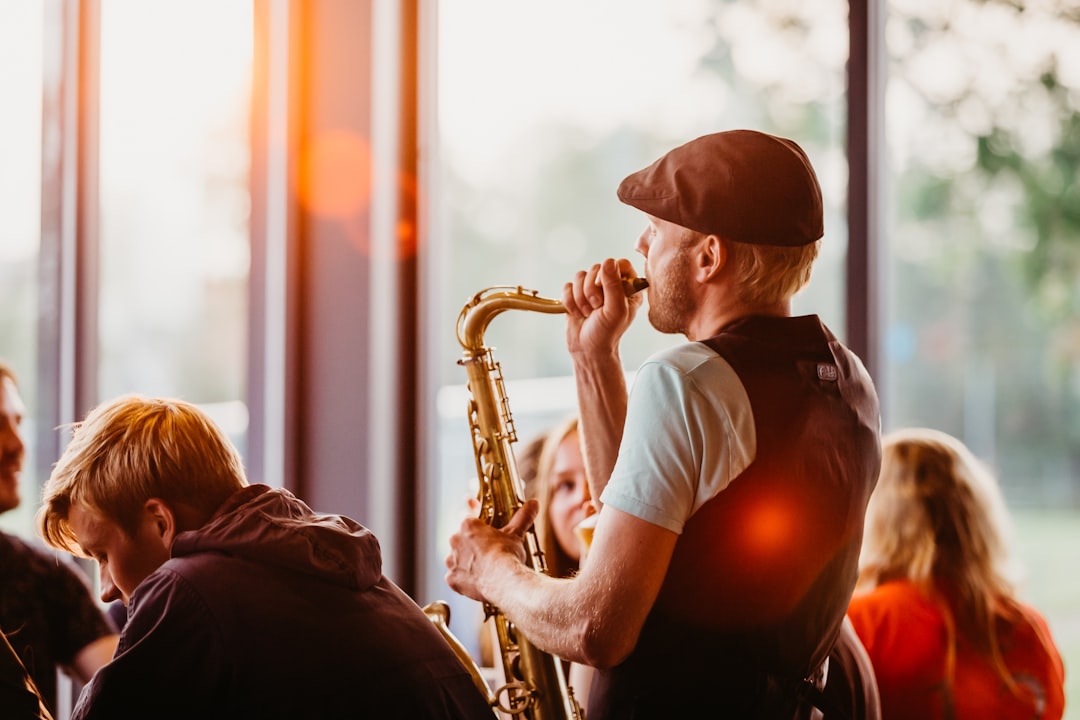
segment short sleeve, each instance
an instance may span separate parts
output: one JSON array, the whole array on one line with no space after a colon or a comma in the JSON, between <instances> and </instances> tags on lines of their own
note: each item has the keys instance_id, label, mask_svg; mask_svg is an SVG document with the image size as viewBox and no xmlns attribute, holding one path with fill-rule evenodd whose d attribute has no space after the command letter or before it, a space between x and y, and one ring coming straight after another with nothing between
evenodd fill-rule
<instances>
[{"instance_id":1,"label":"short sleeve","mask_svg":"<svg viewBox=\"0 0 1080 720\"><path fill-rule=\"evenodd\" d=\"M691 343L653 356L637 371L629 397L626 422L617 462L601 498L602 503L680 534L687 519L705 503L719 493L752 462L756 448L752 411L746 391L731 366L706 345Z\"/></svg>"}]
</instances>

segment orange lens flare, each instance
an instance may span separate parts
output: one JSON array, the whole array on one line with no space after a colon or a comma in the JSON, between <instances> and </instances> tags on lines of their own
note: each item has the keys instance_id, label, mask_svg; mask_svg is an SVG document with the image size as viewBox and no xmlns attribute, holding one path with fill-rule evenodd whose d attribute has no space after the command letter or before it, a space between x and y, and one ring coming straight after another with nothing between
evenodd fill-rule
<instances>
[{"instance_id":1,"label":"orange lens flare","mask_svg":"<svg viewBox=\"0 0 1080 720\"><path fill-rule=\"evenodd\" d=\"M344 131L331 130L317 136L302 158L299 179L298 196L301 203L309 212L330 219L348 219L367 209L370 203L371 179L371 150L366 139Z\"/></svg>"}]
</instances>

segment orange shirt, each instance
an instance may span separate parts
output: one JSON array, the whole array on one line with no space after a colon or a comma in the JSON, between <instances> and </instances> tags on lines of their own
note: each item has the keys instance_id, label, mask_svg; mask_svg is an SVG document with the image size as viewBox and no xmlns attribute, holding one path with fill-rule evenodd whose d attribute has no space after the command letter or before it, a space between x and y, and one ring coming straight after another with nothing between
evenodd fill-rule
<instances>
[{"instance_id":1,"label":"orange shirt","mask_svg":"<svg viewBox=\"0 0 1080 720\"><path fill-rule=\"evenodd\" d=\"M870 592L854 597L847 612L873 663L880 693L883 720L926 720L945 719L945 667L947 630L941 609L916 586L903 580L884 584ZM1003 628L999 637L1004 662L1024 693L1018 698L1002 681L992 664L959 640L951 694L956 720L991 718L999 720L1060 720L1064 709L1064 666L1044 619L1033 609L1023 605L1024 620L1010 628Z\"/></svg>"}]
</instances>

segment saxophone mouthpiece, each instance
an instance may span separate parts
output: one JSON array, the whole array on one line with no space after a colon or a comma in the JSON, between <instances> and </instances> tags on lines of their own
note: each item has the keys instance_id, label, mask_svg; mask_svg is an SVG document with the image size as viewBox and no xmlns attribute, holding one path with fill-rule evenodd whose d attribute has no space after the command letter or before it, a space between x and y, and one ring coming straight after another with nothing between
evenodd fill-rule
<instances>
[{"instance_id":1,"label":"saxophone mouthpiece","mask_svg":"<svg viewBox=\"0 0 1080 720\"><path fill-rule=\"evenodd\" d=\"M643 277L635 277L631 278L627 277L622 277L622 283L624 292L627 297L630 297L645 289L649 286L648 280Z\"/></svg>"}]
</instances>

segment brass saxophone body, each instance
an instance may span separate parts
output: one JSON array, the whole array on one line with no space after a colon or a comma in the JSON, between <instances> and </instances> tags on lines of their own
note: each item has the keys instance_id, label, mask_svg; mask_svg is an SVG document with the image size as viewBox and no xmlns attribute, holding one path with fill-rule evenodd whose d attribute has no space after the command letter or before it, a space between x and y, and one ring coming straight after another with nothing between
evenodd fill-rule
<instances>
[{"instance_id":1,"label":"brass saxophone body","mask_svg":"<svg viewBox=\"0 0 1080 720\"><path fill-rule=\"evenodd\" d=\"M540 297L536 291L516 286L496 286L477 292L464 307L458 317L457 336L464 353L459 362L467 371L469 392L468 415L479 483L480 518L494 527L503 527L523 504L524 487L518 472L512 446L517 439L500 365L494 358L492 348L484 346L484 333L494 317L507 310L521 310L552 314L566 313L566 308L561 301ZM497 607L485 603L485 613L494 622L505 684L493 692L488 687L479 668L462 645L448 629L448 608L445 603L433 603L424 609L473 676L474 682L494 709L530 720L584 720L584 713L567 682L561 659L542 651L532 644ZM530 528L525 534L526 564L537 572L546 573L547 569L534 529ZM644 278L623 278L623 290L628 297L648 286Z\"/></svg>"},{"instance_id":2,"label":"brass saxophone body","mask_svg":"<svg viewBox=\"0 0 1080 720\"><path fill-rule=\"evenodd\" d=\"M457 322L457 335L464 352L459 362L467 371L469 393L468 414L479 483L480 518L494 527L503 527L523 503L524 488L518 472L512 446L517 439L500 365L494 358L492 349L483 345L483 335L491 319L506 310L524 310L546 313L565 313L562 302L539 297L536 292L517 287L500 287L487 288L476 294L462 310ZM485 603L485 612L494 624L505 684L495 692L499 710L533 720L583 719L583 713L566 681L561 660L536 648L496 607ZM546 572L546 565L534 530L530 527L525 536L527 565L538 572Z\"/></svg>"}]
</instances>

